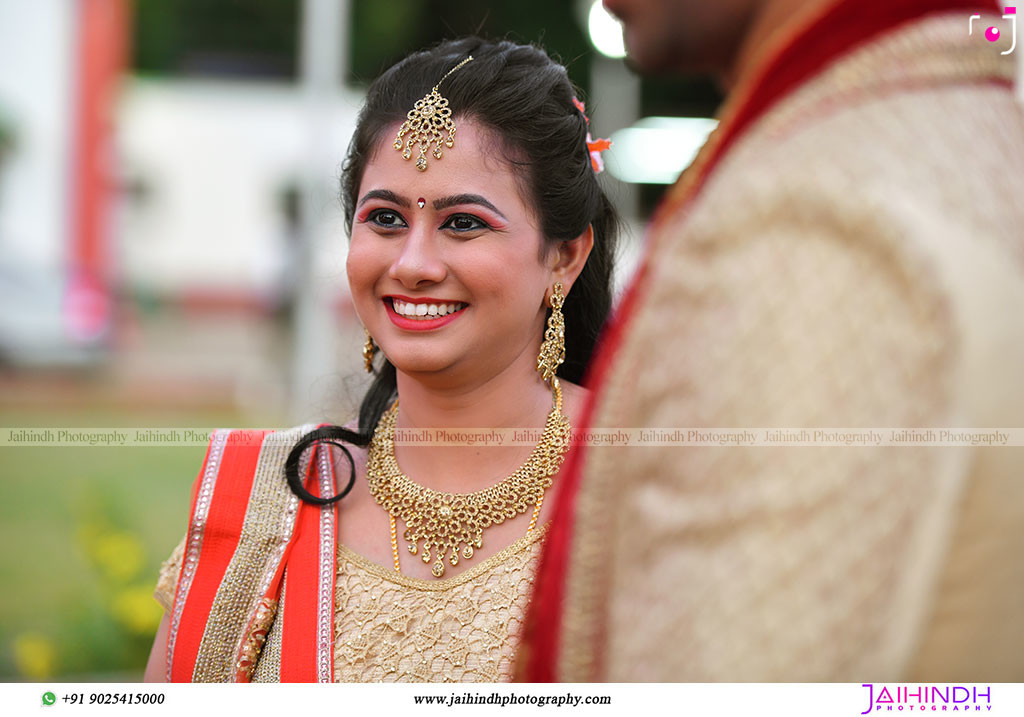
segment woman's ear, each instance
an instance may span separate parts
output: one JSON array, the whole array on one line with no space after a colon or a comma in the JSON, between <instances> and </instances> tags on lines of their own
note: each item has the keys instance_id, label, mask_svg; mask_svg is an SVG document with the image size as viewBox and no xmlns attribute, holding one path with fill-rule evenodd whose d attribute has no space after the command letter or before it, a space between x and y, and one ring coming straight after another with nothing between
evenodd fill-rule
<instances>
[{"instance_id":1,"label":"woman's ear","mask_svg":"<svg viewBox=\"0 0 1024 717\"><path fill-rule=\"evenodd\" d=\"M568 294L575 281L581 273L594 244L594 233L592 225L588 225L584 232L574 239L558 243L556 250L552 252L552 262L550 266L553 277L552 281L561 282L564 288L564 293Z\"/></svg>"}]
</instances>

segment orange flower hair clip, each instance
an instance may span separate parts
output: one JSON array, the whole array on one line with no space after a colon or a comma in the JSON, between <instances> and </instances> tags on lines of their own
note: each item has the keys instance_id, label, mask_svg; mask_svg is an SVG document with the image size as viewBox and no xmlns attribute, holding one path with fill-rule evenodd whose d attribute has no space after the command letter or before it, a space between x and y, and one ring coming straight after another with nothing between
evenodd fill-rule
<instances>
[{"instance_id":1,"label":"orange flower hair clip","mask_svg":"<svg viewBox=\"0 0 1024 717\"><path fill-rule=\"evenodd\" d=\"M604 169L604 164L600 153L610 148L612 144L609 139L593 139L588 129L586 140L592 166L595 173L601 173ZM583 116L589 128L589 119L585 112L585 104L573 96L573 103Z\"/></svg>"}]
</instances>

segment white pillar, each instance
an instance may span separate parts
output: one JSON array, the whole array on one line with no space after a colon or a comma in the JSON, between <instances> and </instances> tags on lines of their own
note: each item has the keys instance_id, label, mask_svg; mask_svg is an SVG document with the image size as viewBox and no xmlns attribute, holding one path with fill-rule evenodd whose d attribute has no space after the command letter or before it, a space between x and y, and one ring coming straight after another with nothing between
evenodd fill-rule
<instances>
[{"instance_id":1,"label":"white pillar","mask_svg":"<svg viewBox=\"0 0 1024 717\"><path fill-rule=\"evenodd\" d=\"M314 418L311 414L323 406L313 395L314 384L332 374L336 328L331 320L330 293L321 281L314 267L324 223L332 203L337 201L336 170L341 158L332 154L331 130L332 109L341 91L349 59L348 28L350 20L349 0L303 0L300 42L300 73L306 112L306 148L299 219L300 235L294 325L291 407L292 419L304 421Z\"/></svg>"}]
</instances>

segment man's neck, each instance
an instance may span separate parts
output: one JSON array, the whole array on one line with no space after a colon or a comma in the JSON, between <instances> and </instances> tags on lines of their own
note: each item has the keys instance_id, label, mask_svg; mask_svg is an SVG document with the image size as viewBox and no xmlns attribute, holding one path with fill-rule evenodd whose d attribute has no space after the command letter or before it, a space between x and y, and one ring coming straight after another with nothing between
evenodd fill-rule
<instances>
[{"instance_id":1,"label":"man's neck","mask_svg":"<svg viewBox=\"0 0 1024 717\"><path fill-rule=\"evenodd\" d=\"M776 49L779 42L807 22L808 18L820 15L826 5L834 4L839 0L764 0L757 8L731 65L721 76L721 82L727 92L732 92L738 85L747 80Z\"/></svg>"}]
</instances>

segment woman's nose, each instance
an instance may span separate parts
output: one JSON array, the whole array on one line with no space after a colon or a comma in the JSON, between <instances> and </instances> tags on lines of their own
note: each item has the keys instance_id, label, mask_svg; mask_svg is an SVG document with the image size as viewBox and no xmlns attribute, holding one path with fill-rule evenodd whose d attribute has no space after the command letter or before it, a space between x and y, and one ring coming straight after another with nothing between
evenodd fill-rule
<instances>
[{"instance_id":1,"label":"woman's nose","mask_svg":"<svg viewBox=\"0 0 1024 717\"><path fill-rule=\"evenodd\" d=\"M441 255L437 239L425 226L422 230L412 231L408 234L398 255L389 270L389 277L398 281L408 288L413 289L425 284L442 282L448 272Z\"/></svg>"}]
</instances>

